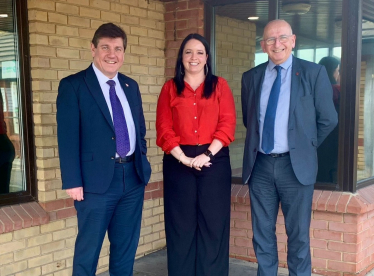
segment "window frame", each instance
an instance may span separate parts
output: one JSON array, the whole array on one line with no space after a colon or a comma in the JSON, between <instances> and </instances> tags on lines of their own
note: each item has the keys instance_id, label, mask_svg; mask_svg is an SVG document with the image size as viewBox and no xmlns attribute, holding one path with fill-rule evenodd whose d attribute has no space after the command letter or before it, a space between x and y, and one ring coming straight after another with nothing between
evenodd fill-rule
<instances>
[{"instance_id":1,"label":"window frame","mask_svg":"<svg viewBox=\"0 0 374 276\"><path fill-rule=\"evenodd\" d=\"M14 1L16 21L16 27L18 42L19 74L20 78L19 87L20 94L21 116L23 130L23 138L22 142L24 150L24 154L23 161L25 165L25 174L26 190L23 191L0 195L0 206L15 204L33 201L37 201L36 170L36 159L34 138L32 101L31 84L29 43L28 12L27 1Z\"/></svg>"},{"instance_id":2,"label":"window frame","mask_svg":"<svg viewBox=\"0 0 374 276\"><path fill-rule=\"evenodd\" d=\"M316 183L315 189L326 190L335 190L355 193L359 189L374 184L374 178L372 178L357 182L357 169L358 135L359 90L360 80L361 52L362 34L361 30L362 12L362 0L342 0L343 9L342 12L342 39L341 44L342 50L341 65L341 99L339 119L339 138L338 161L338 185ZM250 1L248 0L206 0L204 4L205 14L204 21L205 30L205 35L210 43L212 50L216 47L214 39L214 7L229 4L236 4ZM269 20L271 20L279 18L279 0L269 0ZM242 184L241 177L232 177L232 184ZM213 64L213 73L215 70L215 64Z\"/></svg>"}]
</instances>

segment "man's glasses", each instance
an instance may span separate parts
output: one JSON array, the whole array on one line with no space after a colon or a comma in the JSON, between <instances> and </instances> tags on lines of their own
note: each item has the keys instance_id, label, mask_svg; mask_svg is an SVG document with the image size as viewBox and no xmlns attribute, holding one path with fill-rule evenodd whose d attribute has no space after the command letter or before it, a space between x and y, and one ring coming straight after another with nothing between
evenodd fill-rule
<instances>
[{"instance_id":1,"label":"man's glasses","mask_svg":"<svg viewBox=\"0 0 374 276\"><path fill-rule=\"evenodd\" d=\"M265 40L263 41L267 44L265 45L273 45L275 44L277 39L278 39L280 43L284 43L288 42L289 37L293 35L282 35L277 38L272 37Z\"/></svg>"}]
</instances>

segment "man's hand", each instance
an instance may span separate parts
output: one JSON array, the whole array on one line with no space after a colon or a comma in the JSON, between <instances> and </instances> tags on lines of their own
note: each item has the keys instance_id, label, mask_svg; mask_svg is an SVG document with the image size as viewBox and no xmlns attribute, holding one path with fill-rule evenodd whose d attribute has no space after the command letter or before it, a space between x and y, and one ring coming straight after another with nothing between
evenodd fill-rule
<instances>
[{"instance_id":1,"label":"man's hand","mask_svg":"<svg viewBox=\"0 0 374 276\"><path fill-rule=\"evenodd\" d=\"M76 188L66 189L66 193L74 200L80 201L84 200L83 195L83 187L78 187Z\"/></svg>"}]
</instances>

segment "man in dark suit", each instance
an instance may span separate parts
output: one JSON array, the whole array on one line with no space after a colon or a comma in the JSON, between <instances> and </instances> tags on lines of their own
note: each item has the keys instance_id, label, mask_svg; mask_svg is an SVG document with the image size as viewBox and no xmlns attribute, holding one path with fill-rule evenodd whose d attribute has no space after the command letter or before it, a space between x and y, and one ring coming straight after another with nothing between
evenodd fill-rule
<instances>
[{"instance_id":1,"label":"man in dark suit","mask_svg":"<svg viewBox=\"0 0 374 276\"><path fill-rule=\"evenodd\" d=\"M311 264L309 232L313 192L317 171L317 148L337 124L337 115L333 104L331 85L324 67L292 56L292 52L296 39L289 24L282 20L273 20L266 25L261 43L263 51L268 54L269 61L244 73L242 79L242 103L243 121L247 130L243 166L243 183L249 183L253 232L253 243L258 263L258 275L270 276L277 275L278 257L275 227L280 203L284 215L288 242L288 255L287 260L290 275L304 276L311 275Z\"/></svg>"},{"instance_id":2,"label":"man in dark suit","mask_svg":"<svg viewBox=\"0 0 374 276\"><path fill-rule=\"evenodd\" d=\"M125 32L119 27L111 23L107 23L100 26L95 32L91 46L93 62L87 69L62 79L59 86L57 101L57 118L59 151L63 188L74 201L78 222L78 235L76 241L73 268L73 275L95 275L100 251L106 231L110 242L109 275L123 276L133 275L133 265L140 234L141 217L144 195L144 189L150 178L151 168L146 156L146 143L145 139L146 129L138 84L130 78L117 72L123 63L127 40Z\"/></svg>"}]
</instances>

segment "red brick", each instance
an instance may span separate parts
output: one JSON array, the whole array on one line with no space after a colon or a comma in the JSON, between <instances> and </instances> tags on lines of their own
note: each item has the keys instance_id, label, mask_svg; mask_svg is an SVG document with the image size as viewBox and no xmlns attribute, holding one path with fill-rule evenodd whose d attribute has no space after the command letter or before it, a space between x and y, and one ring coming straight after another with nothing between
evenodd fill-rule
<instances>
[{"instance_id":1,"label":"red brick","mask_svg":"<svg viewBox=\"0 0 374 276\"><path fill-rule=\"evenodd\" d=\"M235 228L240 229L252 229L252 227L251 222L247 221L241 221L235 220Z\"/></svg>"},{"instance_id":2,"label":"red brick","mask_svg":"<svg viewBox=\"0 0 374 276\"><path fill-rule=\"evenodd\" d=\"M318 220L332 221L339 222L343 222L343 214L337 213L326 212L318 211L314 211L313 214L313 219Z\"/></svg>"},{"instance_id":3,"label":"red brick","mask_svg":"<svg viewBox=\"0 0 374 276\"><path fill-rule=\"evenodd\" d=\"M278 243L287 243L287 235L285 234L277 234L277 239Z\"/></svg>"},{"instance_id":4,"label":"red brick","mask_svg":"<svg viewBox=\"0 0 374 276\"><path fill-rule=\"evenodd\" d=\"M287 260L287 253L283 252L278 252L278 256L279 262L286 262Z\"/></svg>"},{"instance_id":5,"label":"red brick","mask_svg":"<svg viewBox=\"0 0 374 276\"><path fill-rule=\"evenodd\" d=\"M20 216L23 222L23 226L24 228L31 227L32 225L33 220L32 219L25 211L20 205L14 205L10 207Z\"/></svg>"},{"instance_id":6,"label":"red brick","mask_svg":"<svg viewBox=\"0 0 374 276\"><path fill-rule=\"evenodd\" d=\"M248 205L238 204L234 204L234 206L236 211L251 212L251 207ZM240 190L239 194L241 192Z\"/></svg>"},{"instance_id":7,"label":"red brick","mask_svg":"<svg viewBox=\"0 0 374 276\"><path fill-rule=\"evenodd\" d=\"M73 207L65 209L61 210L58 210L56 213L57 220L58 219L62 219L75 216L76 214L76 209Z\"/></svg>"},{"instance_id":8,"label":"red brick","mask_svg":"<svg viewBox=\"0 0 374 276\"><path fill-rule=\"evenodd\" d=\"M329 211L334 212L336 211L337 203L339 199L342 194L342 192L339 192L333 191L326 205L326 210Z\"/></svg>"},{"instance_id":9,"label":"red brick","mask_svg":"<svg viewBox=\"0 0 374 276\"><path fill-rule=\"evenodd\" d=\"M314 229L327 229L328 227L328 222L323 220L318 220L312 219L311 222L311 228Z\"/></svg>"},{"instance_id":10,"label":"red brick","mask_svg":"<svg viewBox=\"0 0 374 276\"><path fill-rule=\"evenodd\" d=\"M183 10L188 9L188 2L186 1L179 1L175 2L171 2L165 3L165 10L166 12L173 11L177 9L179 10Z\"/></svg>"},{"instance_id":11,"label":"red brick","mask_svg":"<svg viewBox=\"0 0 374 276\"><path fill-rule=\"evenodd\" d=\"M32 224L33 226L40 225L41 223L41 218L37 212L36 212L34 208L33 209L29 203L25 203L20 205L23 209L32 219Z\"/></svg>"},{"instance_id":12,"label":"red brick","mask_svg":"<svg viewBox=\"0 0 374 276\"><path fill-rule=\"evenodd\" d=\"M241 212L235 211L231 211L231 218L236 219L247 220L247 212Z\"/></svg>"},{"instance_id":13,"label":"red brick","mask_svg":"<svg viewBox=\"0 0 374 276\"><path fill-rule=\"evenodd\" d=\"M310 241L311 247L314 248L327 248L327 241L325 240L323 240L311 238Z\"/></svg>"},{"instance_id":14,"label":"red brick","mask_svg":"<svg viewBox=\"0 0 374 276\"><path fill-rule=\"evenodd\" d=\"M164 18L165 22L173 21L176 20L176 14L173 12L168 12L164 13Z\"/></svg>"},{"instance_id":15,"label":"red brick","mask_svg":"<svg viewBox=\"0 0 374 276\"><path fill-rule=\"evenodd\" d=\"M327 267L327 260L325 259L320 259L312 257L312 265L313 269L316 268L322 269L326 269ZM314 272L315 274L315 271Z\"/></svg>"},{"instance_id":16,"label":"red brick","mask_svg":"<svg viewBox=\"0 0 374 276\"><path fill-rule=\"evenodd\" d=\"M188 24L189 20L180 20L176 21L176 28L179 29L184 29L188 27Z\"/></svg>"},{"instance_id":17,"label":"red brick","mask_svg":"<svg viewBox=\"0 0 374 276\"><path fill-rule=\"evenodd\" d=\"M1 208L0 211L0 221L3 223L4 227L4 232L9 232L13 231L14 227L13 229L13 222L11 220L5 213Z\"/></svg>"},{"instance_id":18,"label":"red brick","mask_svg":"<svg viewBox=\"0 0 374 276\"><path fill-rule=\"evenodd\" d=\"M242 229L231 229L230 232L230 237L247 237L247 231Z\"/></svg>"},{"instance_id":19,"label":"red brick","mask_svg":"<svg viewBox=\"0 0 374 276\"><path fill-rule=\"evenodd\" d=\"M351 194L342 194L337 204L337 209L336 207L337 212L344 213L345 213L347 208L347 204L351 196Z\"/></svg>"},{"instance_id":20,"label":"red brick","mask_svg":"<svg viewBox=\"0 0 374 276\"><path fill-rule=\"evenodd\" d=\"M313 230L313 237L319 239L329 240L338 241L342 241L343 233L334 231L322 230L317 229Z\"/></svg>"},{"instance_id":21,"label":"red brick","mask_svg":"<svg viewBox=\"0 0 374 276\"><path fill-rule=\"evenodd\" d=\"M48 213L49 217L49 220L52 221L53 221L57 220L57 212L55 211L50 212Z\"/></svg>"},{"instance_id":22,"label":"red brick","mask_svg":"<svg viewBox=\"0 0 374 276\"><path fill-rule=\"evenodd\" d=\"M367 205L366 205L360 200L355 196L352 196L347 205L347 212L359 214L359 213L363 213L367 211Z\"/></svg>"},{"instance_id":23,"label":"red brick","mask_svg":"<svg viewBox=\"0 0 374 276\"><path fill-rule=\"evenodd\" d=\"M188 7L189 9L193 9L197 8L202 9L204 8L203 2L199 0L189 0L188 3Z\"/></svg>"},{"instance_id":24,"label":"red brick","mask_svg":"<svg viewBox=\"0 0 374 276\"><path fill-rule=\"evenodd\" d=\"M65 207L69 208L67 207L73 207L74 205L74 200L72 198L69 198L65 199Z\"/></svg>"},{"instance_id":25,"label":"red brick","mask_svg":"<svg viewBox=\"0 0 374 276\"><path fill-rule=\"evenodd\" d=\"M357 254L358 255L359 254L353 253L343 253L343 261L345 262L349 262L356 263L358 258Z\"/></svg>"},{"instance_id":26,"label":"red brick","mask_svg":"<svg viewBox=\"0 0 374 276\"><path fill-rule=\"evenodd\" d=\"M317 210L324 210L322 211L326 210L326 205L329 199L332 192L330 191L323 191L318 200L317 205Z\"/></svg>"},{"instance_id":27,"label":"red brick","mask_svg":"<svg viewBox=\"0 0 374 276\"><path fill-rule=\"evenodd\" d=\"M315 190L313 195L312 206L312 210L316 210L317 206L317 204L318 200L322 193L322 191L320 190Z\"/></svg>"},{"instance_id":28,"label":"red brick","mask_svg":"<svg viewBox=\"0 0 374 276\"><path fill-rule=\"evenodd\" d=\"M232 184L231 197L231 202L237 202L237 195L241 189L241 186L243 185L238 185L234 184L233 186Z\"/></svg>"},{"instance_id":29,"label":"red brick","mask_svg":"<svg viewBox=\"0 0 374 276\"><path fill-rule=\"evenodd\" d=\"M65 203L63 199L58 199L60 200L55 200L47 202L41 202L40 204L44 209L45 211L50 212L48 211L53 211L57 210L62 209L65 207Z\"/></svg>"},{"instance_id":30,"label":"red brick","mask_svg":"<svg viewBox=\"0 0 374 276\"><path fill-rule=\"evenodd\" d=\"M252 244L251 240L250 239L240 238L235 238L235 245L241 247L245 247L247 248L251 246Z\"/></svg>"},{"instance_id":31,"label":"red brick","mask_svg":"<svg viewBox=\"0 0 374 276\"><path fill-rule=\"evenodd\" d=\"M346 244L346 243L330 241L328 244L328 248L329 250L338 251L353 253L357 252L358 250L358 245L356 244Z\"/></svg>"},{"instance_id":32,"label":"red brick","mask_svg":"<svg viewBox=\"0 0 374 276\"><path fill-rule=\"evenodd\" d=\"M152 195L151 192L145 192L144 196L144 200L147 200L152 199Z\"/></svg>"},{"instance_id":33,"label":"red brick","mask_svg":"<svg viewBox=\"0 0 374 276\"><path fill-rule=\"evenodd\" d=\"M149 191L158 190L159 188L159 182L152 182L154 183L150 183L145 187L145 191Z\"/></svg>"},{"instance_id":34,"label":"red brick","mask_svg":"<svg viewBox=\"0 0 374 276\"><path fill-rule=\"evenodd\" d=\"M151 192L152 198L153 199L163 198L163 190L155 190L157 191L153 191Z\"/></svg>"},{"instance_id":35,"label":"red brick","mask_svg":"<svg viewBox=\"0 0 374 276\"><path fill-rule=\"evenodd\" d=\"M313 249L313 256L318 258L331 260L342 261L342 253L340 252L332 251L321 249Z\"/></svg>"},{"instance_id":36,"label":"red brick","mask_svg":"<svg viewBox=\"0 0 374 276\"><path fill-rule=\"evenodd\" d=\"M238 255L242 255L247 256L247 248L244 247L230 246L230 254Z\"/></svg>"},{"instance_id":37,"label":"red brick","mask_svg":"<svg viewBox=\"0 0 374 276\"><path fill-rule=\"evenodd\" d=\"M179 19L186 19L195 18L196 16L196 10L180 10L182 11L177 11L176 14L176 18Z\"/></svg>"},{"instance_id":38,"label":"red brick","mask_svg":"<svg viewBox=\"0 0 374 276\"><path fill-rule=\"evenodd\" d=\"M357 272L356 267L357 266L353 263L340 262L336 261L329 260L327 268L329 269L341 271L345 272L349 272L353 273Z\"/></svg>"},{"instance_id":39,"label":"red brick","mask_svg":"<svg viewBox=\"0 0 374 276\"><path fill-rule=\"evenodd\" d=\"M358 243L358 236L357 234L347 233L343 233L343 242L348 243Z\"/></svg>"},{"instance_id":40,"label":"red brick","mask_svg":"<svg viewBox=\"0 0 374 276\"><path fill-rule=\"evenodd\" d=\"M276 224L276 233L285 234L286 232L285 225Z\"/></svg>"},{"instance_id":41,"label":"red brick","mask_svg":"<svg viewBox=\"0 0 374 276\"><path fill-rule=\"evenodd\" d=\"M7 207L3 207L2 209L11 220L13 223L14 230L18 230L23 228L23 222L19 215L10 207L9 206Z\"/></svg>"},{"instance_id":42,"label":"red brick","mask_svg":"<svg viewBox=\"0 0 374 276\"><path fill-rule=\"evenodd\" d=\"M358 195L363 198L369 204L373 204L374 202L374 188L371 186L369 186L362 189L358 190Z\"/></svg>"},{"instance_id":43,"label":"red brick","mask_svg":"<svg viewBox=\"0 0 374 276\"><path fill-rule=\"evenodd\" d=\"M329 230L335 231L339 231L352 233L356 233L358 232L358 228L357 224L347 223L333 222L329 222Z\"/></svg>"}]
</instances>

